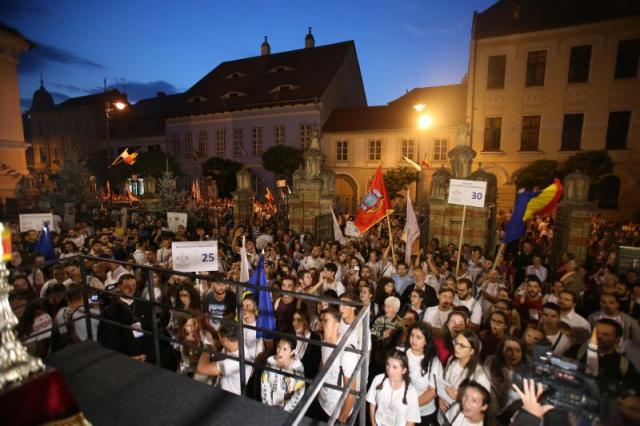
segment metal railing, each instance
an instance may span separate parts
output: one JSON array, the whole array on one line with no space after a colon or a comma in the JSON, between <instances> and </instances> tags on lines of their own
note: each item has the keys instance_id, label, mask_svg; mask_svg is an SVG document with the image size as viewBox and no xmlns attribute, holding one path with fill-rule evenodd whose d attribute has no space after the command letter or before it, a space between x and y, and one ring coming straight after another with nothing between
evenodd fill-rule
<instances>
[{"instance_id":1,"label":"metal railing","mask_svg":"<svg viewBox=\"0 0 640 426\"><path fill-rule=\"evenodd\" d=\"M368 343L369 307L363 307L360 303L303 293L280 290L276 290L277 294L289 296L308 301L350 306L360 308L359 313L336 345L327 342L244 324L242 302L244 290L258 291L262 290L275 291L270 288L232 281L208 275L174 271L162 268L85 255L79 255L46 263L46 267L78 261L80 270L80 288L82 293L84 313L57 326L68 326L75 322L84 320L88 340L97 340L93 333L92 320L142 333L152 338L156 365L161 366L162 356L160 348L160 340L172 344L177 344L223 358L237 361L240 365L241 394L246 395L247 378L245 372L245 365L253 367L257 372L267 371L304 381L307 386L303 397L283 423L287 425L296 425L302 420L313 401L323 387L342 392L339 401L329 420L330 425L335 424L342 406L348 395L352 395L358 398L346 424L353 425L358 418L361 426L366 425L366 388L368 373L369 348ZM175 307L168 304L156 302L153 281L153 272L158 274L184 276L190 278L195 285L196 280L223 283L233 287L235 291L237 321L215 317L216 322L237 324L243 330L239 335L239 353L238 357L206 347L198 346L186 341L162 334L158 325L159 313L173 311L188 314L195 314L192 310ZM90 293L97 293L116 298L122 295L117 291L97 288L89 286L86 261L90 261L123 265L142 272L149 299L138 296L130 297L135 301L149 304L151 309L151 330L136 327L105 318L92 312L90 299ZM313 380L245 359L244 329L267 333L271 337L287 337L318 346L332 348L333 351ZM356 354L358 359L352 375L343 386L326 382L328 373L341 358L344 351ZM51 298L55 294L49 294L21 305L25 307L39 304L44 300ZM361 349L348 344L359 330L361 334ZM29 336L28 340L52 332L51 328ZM359 390L351 389L359 376ZM30 270L38 266L30 265L17 270ZM167 295L167 283L163 283L162 294Z\"/></svg>"}]
</instances>

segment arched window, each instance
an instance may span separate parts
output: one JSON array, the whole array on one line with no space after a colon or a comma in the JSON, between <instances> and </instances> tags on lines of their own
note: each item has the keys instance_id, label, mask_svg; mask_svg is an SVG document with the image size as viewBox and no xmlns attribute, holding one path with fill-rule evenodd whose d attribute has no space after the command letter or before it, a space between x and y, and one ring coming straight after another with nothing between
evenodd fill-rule
<instances>
[{"instance_id":1,"label":"arched window","mask_svg":"<svg viewBox=\"0 0 640 426\"><path fill-rule=\"evenodd\" d=\"M599 182L597 196L599 209L614 209L618 208L620 187L621 182L617 176L611 175L605 177Z\"/></svg>"}]
</instances>

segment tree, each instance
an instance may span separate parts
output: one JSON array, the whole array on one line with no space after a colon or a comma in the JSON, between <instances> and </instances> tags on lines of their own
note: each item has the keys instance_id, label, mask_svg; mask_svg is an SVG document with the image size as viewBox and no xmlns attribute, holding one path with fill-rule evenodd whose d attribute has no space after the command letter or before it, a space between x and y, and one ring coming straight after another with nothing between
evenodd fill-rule
<instances>
[{"instance_id":1,"label":"tree","mask_svg":"<svg viewBox=\"0 0 640 426\"><path fill-rule=\"evenodd\" d=\"M391 199L404 195L401 193L413 182L417 181L417 174L415 170L408 167L401 167L392 169L384 173L383 177L385 186Z\"/></svg>"},{"instance_id":2,"label":"tree","mask_svg":"<svg viewBox=\"0 0 640 426\"><path fill-rule=\"evenodd\" d=\"M236 173L242 168L242 164L231 160L218 157L211 157L202 164L202 176L211 176L216 181L218 192L220 197L230 197L232 192L236 190Z\"/></svg>"},{"instance_id":3,"label":"tree","mask_svg":"<svg viewBox=\"0 0 640 426\"><path fill-rule=\"evenodd\" d=\"M278 175L283 175L289 178L302 162L302 152L298 149L284 145L275 145L266 150L262 155L263 167L268 170Z\"/></svg>"},{"instance_id":4,"label":"tree","mask_svg":"<svg viewBox=\"0 0 640 426\"><path fill-rule=\"evenodd\" d=\"M545 159L535 161L519 171L514 179L517 189L523 188L527 190L541 189L544 188L552 183L553 179L559 176L558 163L554 160L546 160Z\"/></svg>"},{"instance_id":5,"label":"tree","mask_svg":"<svg viewBox=\"0 0 640 426\"><path fill-rule=\"evenodd\" d=\"M600 179L606 175L612 173L614 165L614 162L608 154L606 150L592 150L590 151L584 151L571 156L565 163L562 171L565 176L577 170L579 170L590 177L592 185L599 183Z\"/></svg>"},{"instance_id":6,"label":"tree","mask_svg":"<svg viewBox=\"0 0 640 426\"><path fill-rule=\"evenodd\" d=\"M169 171L164 171L157 185L157 190L160 196L159 209L164 212L171 211L175 211L182 208L187 196L187 192L183 190L178 190L177 185L176 178L173 172Z\"/></svg>"},{"instance_id":7,"label":"tree","mask_svg":"<svg viewBox=\"0 0 640 426\"><path fill-rule=\"evenodd\" d=\"M54 189L46 192L43 197L48 200L56 212L62 214L64 210L64 203L73 203L77 209L90 203L94 198L89 185L89 173L86 162L76 150L71 150L65 154L63 167L52 177L55 183Z\"/></svg>"},{"instance_id":8,"label":"tree","mask_svg":"<svg viewBox=\"0 0 640 426\"><path fill-rule=\"evenodd\" d=\"M111 167L114 158L107 154L107 150L105 148L101 148L92 153L87 160L87 166L90 173L94 176L96 176L96 181L98 185L105 186L107 179L109 180L112 190L120 191L118 190L123 187L126 180L132 173L131 167L121 162L118 165Z\"/></svg>"},{"instance_id":9,"label":"tree","mask_svg":"<svg viewBox=\"0 0 640 426\"><path fill-rule=\"evenodd\" d=\"M145 176L153 176L159 180L167 169L175 175L180 175L181 173L178 165L175 159L164 152L160 150L155 150L142 153L137 157L137 161L131 166L131 172L141 174Z\"/></svg>"}]
</instances>

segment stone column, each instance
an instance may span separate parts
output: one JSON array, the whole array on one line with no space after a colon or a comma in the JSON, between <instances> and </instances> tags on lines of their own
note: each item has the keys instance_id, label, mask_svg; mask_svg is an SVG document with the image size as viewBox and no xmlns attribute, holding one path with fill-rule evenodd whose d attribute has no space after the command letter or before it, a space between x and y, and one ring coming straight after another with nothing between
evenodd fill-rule
<instances>
[{"instance_id":1,"label":"stone column","mask_svg":"<svg viewBox=\"0 0 640 426\"><path fill-rule=\"evenodd\" d=\"M237 189L232 193L233 203L234 222L236 226L241 225L249 226L251 222L253 207L253 200L254 194L251 187L251 172L246 168L244 167L236 173L237 185Z\"/></svg>"}]
</instances>

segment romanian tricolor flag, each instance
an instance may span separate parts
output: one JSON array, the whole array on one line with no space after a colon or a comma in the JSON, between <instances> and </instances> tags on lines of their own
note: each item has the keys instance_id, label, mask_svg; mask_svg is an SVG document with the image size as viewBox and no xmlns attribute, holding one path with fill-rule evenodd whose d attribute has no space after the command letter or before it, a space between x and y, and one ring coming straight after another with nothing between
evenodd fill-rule
<instances>
[{"instance_id":1,"label":"romanian tricolor flag","mask_svg":"<svg viewBox=\"0 0 640 426\"><path fill-rule=\"evenodd\" d=\"M134 164L137 160L138 152L131 153L131 155L128 151L128 148L125 148L123 152L114 160L111 166L112 167L120 163L121 161L130 166Z\"/></svg>"},{"instance_id":2,"label":"romanian tricolor flag","mask_svg":"<svg viewBox=\"0 0 640 426\"><path fill-rule=\"evenodd\" d=\"M374 225L385 217L391 208L391 203L384 185L382 171L379 166L373 180L370 185L369 190L365 196L359 208L354 223L362 235Z\"/></svg>"},{"instance_id":3,"label":"romanian tricolor flag","mask_svg":"<svg viewBox=\"0 0 640 426\"><path fill-rule=\"evenodd\" d=\"M269 203L273 203L274 201L274 197L269 188L270 187L266 187L265 200L269 202Z\"/></svg>"},{"instance_id":4,"label":"romanian tricolor flag","mask_svg":"<svg viewBox=\"0 0 640 426\"><path fill-rule=\"evenodd\" d=\"M9 227L5 227L1 222L0 224L0 232L1 240L0 247L1 253L0 251L0 256L3 262L7 262L11 260L12 254L12 243L11 230Z\"/></svg>"},{"instance_id":5,"label":"romanian tricolor flag","mask_svg":"<svg viewBox=\"0 0 640 426\"><path fill-rule=\"evenodd\" d=\"M531 191L518 193L516 199L515 204L511 218L507 225L505 233L504 242L506 244L518 239L525 233L525 221L536 215L546 214L552 211L559 202L563 192L563 186L559 179L554 179L553 183L540 192Z\"/></svg>"}]
</instances>

